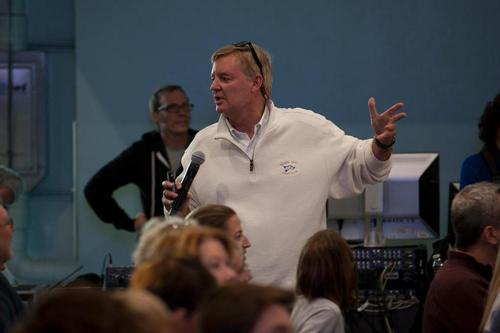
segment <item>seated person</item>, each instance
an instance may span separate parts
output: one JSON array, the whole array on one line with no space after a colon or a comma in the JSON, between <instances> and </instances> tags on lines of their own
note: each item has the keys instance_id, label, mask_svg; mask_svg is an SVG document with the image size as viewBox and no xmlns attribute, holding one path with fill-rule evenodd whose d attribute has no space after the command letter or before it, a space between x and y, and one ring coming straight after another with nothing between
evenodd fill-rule
<instances>
[{"instance_id":1,"label":"seated person","mask_svg":"<svg viewBox=\"0 0 500 333\"><path fill-rule=\"evenodd\" d=\"M223 285L235 280L237 275L232 265L233 263L234 252L233 243L224 232L210 228L198 226L183 229L180 233L179 240L174 246L173 253L195 257L197 256L202 264L215 278L219 286Z\"/></svg>"},{"instance_id":2,"label":"seated person","mask_svg":"<svg viewBox=\"0 0 500 333\"><path fill-rule=\"evenodd\" d=\"M217 285L215 279L200 262L197 258L184 258L168 255L151 262L146 262L140 265L135 269L131 279L130 288L135 289L144 289L150 291L164 301L164 302L172 312L172 317L175 323L175 332L180 333L185 333L198 332L197 317L199 310L199 304L208 297L209 293L215 289Z\"/></svg>"},{"instance_id":3,"label":"seated person","mask_svg":"<svg viewBox=\"0 0 500 333\"><path fill-rule=\"evenodd\" d=\"M134 252L134 261L136 264L154 261L168 255L174 255L184 257L198 258L202 264L214 277L219 285L223 285L236 279L237 275L233 267L234 248L233 243L224 232L211 228L199 226L189 226L172 223L173 219L167 223L154 226L141 236L137 248Z\"/></svg>"},{"instance_id":4,"label":"seated person","mask_svg":"<svg viewBox=\"0 0 500 333\"><path fill-rule=\"evenodd\" d=\"M7 261L11 259L13 255L12 241L14 229L13 225L13 221L8 212L6 204L13 204L17 196L22 190L22 181L16 172L6 167L0 166L0 272L5 270ZM23 312L24 308L20 298L2 273L0 273L0 333L7 332L8 327L12 325L20 316Z\"/></svg>"},{"instance_id":5,"label":"seated person","mask_svg":"<svg viewBox=\"0 0 500 333\"><path fill-rule=\"evenodd\" d=\"M141 331L145 332L172 333L179 333L175 328L175 323L172 317L170 310L161 299L149 291L141 290L129 290L119 290L112 293L113 298L124 302L127 308L131 310L131 312L139 318L141 327Z\"/></svg>"},{"instance_id":6,"label":"seated person","mask_svg":"<svg viewBox=\"0 0 500 333\"><path fill-rule=\"evenodd\" d=\"M7 332L9 327L17 320L18 320L24 311L24 307L20 298L3 274L0 272L0 333L3 333ZM2 271L6 268L6 263L13 256L12 241L14 229L12 220L4 206L0 204L0 271Z\"/></svg>"},{"instance_id":7,"label":"seated person","mask_svg":"<svg viewBox=\"0 0 500 333\"><path fill-rule=\"evenodd\" d=\"M118 156L103 167L91 178L84 190L87 201L96 214L103 222L113 224L115 228L131 231L138 231L148 219L155 216L163 216L162 195L163 191L162 182L167 174L172 179L183 170L180 161L185 149L197 133L189 127L191 112L193 107L183 89L178 85L163 86L156 91L151 98L149 105L150 116L159 129L144 134L140 141L135 142ZM137 185L140 191L143 210L134 218L129 217L112 196L114 191L130 183Z\"/></svg>"},{"instance_id":8,"label":"seated person","mask_svg":"<svg viewBox=\"0 0 500 333\"><path fill-rule=\"evenodd\" d=\"M423 332L430 333L438 332L443 333L449 332L460 333L478 332L485 307L489 285L499 246L500 224L500 185L488 182L482 182L466 186L456 195L452 203L451 212L451 220L456 239L455 244L455 249L449 251L448 258L438 271L431 283L428 291L424 308L423 321Z\"/></svg>"},{"instance_id":9,"label":"seated person","mask_svg":"<svg viewBox=\"0 0 500 333\"><path fill-rule=\"evenodd\" d=\"M479 138L485 143L481 152L473 155L464 160L461 170L460 187L461 188L474 183L484 181L493 181L500 182L500 94L497 94L493 101L488 102L481 117L479 124Z\"/></svg>"},{"instance_id":10,"label":"seated person","mask_svg":"<svg viewBox=\"0 0 500 333\"><path fill-rule=\"evenodd\" d=\"M165 333L174 333L169 313L163 303L154 296L146 291L124 292L109 293L94 289L70 288L63 288L40 296L10 333L90 333L148 333L152 332Z\"/></svg>"},{"instance_id":11,"label":"seated person","mask_svg":"<svg viewBox=\"0 0 500 333\"><path fill-rule=\"evenodd\" d=\"M248 284L236 284L232 285L224 286L214 292L213 296L204 303L201 308L200 321L200 333L231 333L235 332L260 333L290 333L294 332L292 324L290 320L289 311L294 299L293 293L288 291L272 287L267 287Z\"/></svg>"},{"instance_id":12,"label":"seated person","mask_svg":"<svg viewBox=\"0 0 500 333\"><path fill-rule=\"evenodd\" d=\"M227 206L214 204L209 204L197 208L185 217L187 220L192 219L196 220L200 226L207 226L223 230L234 240L237 245L235 259L236 260L235 267L241 282L247 282L251 280L252 275L245 261L247 249L251 247L251 244L243 232L240 219L234 210Z\"/></svg>"},{"instance_id":13,"label":"seated person","mask_svg":"<svg viewBox=\"0 0 500 333\"><path fill-rule=\"evenodd\" d=\"M334 230L324 230L318 232L309 238L302 250L299 261L297 275L297 285L296 289L299 296L294 306L291 317L297 333L308 332L328 333L330 332L341 333L345 332L343 314L357 305L357 275L351 249L344 239Z\"/></svg>"},{"instance_id":14,"label":"seated person","mask_svg":"<svg viewBox=\"0 0 500 333\"><path fill-rule=\"evenodd\" d=\"M174 217L170 217L168 224L163 217L154 217L145 224L140 233L138 241L132 255L132 261L136 267L145 262L153 260L157 256L158 248L160 245L164 248L172 248L177 241L181 230L189 226L182 218Z\"/></svg>"}]
</instances>

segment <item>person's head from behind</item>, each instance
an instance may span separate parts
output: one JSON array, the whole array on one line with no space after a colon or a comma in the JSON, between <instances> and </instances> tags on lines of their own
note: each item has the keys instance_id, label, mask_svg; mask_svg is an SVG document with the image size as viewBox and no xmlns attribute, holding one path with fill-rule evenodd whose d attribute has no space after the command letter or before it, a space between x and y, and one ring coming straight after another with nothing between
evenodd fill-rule
<instances>
[{"instance_id":1,"label":"person's head from behind","mask_svg":"<svg viewBox=\"0 0 500 333\"><path fill-rule=\"evenodd\" d=\"M12 242L14 229L13 225L13 221L4 205L0 204L0 271L4 269L7 261L13 257L13 253Z\"/></svg>"},{"instance_id":2,"label":"person's head from behind","mask_svg":"<svg viewBox=\"0 0 500 333\"><path fill-rule=\"evenodd\" d=\"M166 303L172 312L172 316L175 322L177 332L195 332L197 327L196 315L199 309L199 305L217 285L215 279L200 262L198 258L191 258L171 256L166 256L156 261L143 263L134 270L130 285L131 289L144 289L149 291L156 295Z\"/></svg>"},{"instance_id":3,"label":"person's head from behind","mask_svg":"<svg viewBox=\"0 0 500 333\"><path fill-rule=\"evenodd\" d=\"M144 262L154 260L157 256L161 256L168 253L172 248L174 248L182 229L189 227L182 218L173 217L168 220L168 223L162 219L154 218L147 222L140 234L139 240L132 255L132 261L137 266Z\"/></svg>"},{"instance_id":4,"label":"person's head from behind","mask_svg":"<svg viewBox=\"0 0 500 333\"><path fill-rule=\"evenodd\" d=\"M292 305L294 300L294 296L292 292L272 287L257 286L250 284L236 284L222 287L215 291L212 297L204 303L201 310L200 323L200 329L202 333L231 333L235 332L244 333L289 333L293 332L292 324L289 315L289 310Z\"/></svg>"},{"instance_id":5,"label":"person's head from behind","mask_svg":"<svg viewBox=\"0 0 500 333\"><path fill-rule=\"evenodd\" d=\"M251 103L255 103L256 101L263 102L270 100L272 93L272 76L271 57L268 52L256 44L248 42L242 42L225 46L215 51L211 58L212 62L212 71L211 73L212 83L210 87L215 101L217 111L229 117L236 111L246 107Z\"/></svg>"},{"instance_id":6,"label":"person's head from behind","mask_svg":"<svg viewBox=\"0 0 500 333\"><path fill-rule=\"evenodd\" d=\"M182 229L178 240L175 245L174 252L179 255L198 257L203 266L214 276L218 284L222 285L234 280L238 276L232 266L232 262L234 254L234 250L233 243L229 237L222 231L213 228L198 226Z\"/></svg>"},{"instance_id":7,"label":"person's head from behind","mask_svg":"<svg viewBox=\"0 0 500 333\"><path fill-rule=\"evenodd\" d=\"M479 129L479 137L488 147L500 149L500 94L497 94L493 101L488 102L485 108L481 117L478 125Z\"/></svg>"},{"instance_id":8,"label":"person's head from behind","mask_svg":"<svg viewBox=\"0 0 500 333\"><path fill-rule=\"evenodd\" d=\"M209 204L197 208L190 213L186 218L190 218L194 219L202 226L206 226L211 227L225 231L235 242L237 247L235 253L235 269L239 272L243 271L245 267L245 258L247 249L251 246L251 244L243 232L240 219L234 210L227 206L214 204Z\"/></svg>"},{"instance_id":9,"label":"person's head from behind","mask_svg":"<svg viewBox=\"0 0 500 333\"><path fill-rule=\"evenodd\" d=\"M142 332L148 332L169 333L178 332L175 329L175 325L169 309L161 299L149 291L143 290L120 290L113 292L112 297L120 301L124 302L128 309L136 316L140 319L141 328Z\"/></svg>"},{"instance_id":10,"label":"person's head from behind","mask_svg":"<svg viewBox=\"0 0 500 333\"><path fill-rule=\"evenodd\" d=\"M317 298L326 298L332 301L338 305L342 311L346 311L356 305L357 301L357 273L351 250L349 246L346 242L338 233L333 230L324 230L318 232L309 238L302 250L299 260L297 275L297 293L305 297L310 300Z\"/></svg>"},{"instance_id":11,"label":"person's head from behind","mask_svg":"<svg viewBox=\"0 0 500 333\"><path fill-rule=\"evenodd\" d=\"M154 123L158 125L160 132L167 135L173 135L186 134L189 128L191 113L193 106L190 102L183 88L177 85L167 85L156 90L150 98L149 107L150 114Z\"/></svg>"},{"instance_id":12,"label":"person's head from behind","mask_svg":"<svg viewBox=\"0 0 500 333\"><path fill-rule=\"evenodd\" d=\"M455 247L459 250L468 252L478 248L487 256L494 261L497 253L498 245L500 238L500 198L499 185L494 183L486 182L472 184L467 186L456 195L452 203L451 212L451 216L452 224L456 238Z\"/></svg>"},{"instance_id":13,"label":"person's head from behind","mask_svg":"<svg viewBox=\"0 0 500 333\"><path fill-rule=\"evenodd\" d=\"M166 333L173 332L166 308L163 308L164 313L155 319L149 318L144 318L144 314L130 307L128 303L110 293L94 289L69 288L53 291L45 295L40 296L28 310L25 316L13 329L12 333L51 333L55 332L62 333L114 333L118 332L125 333L161 332Z\"/></svg>"}]
</instances>

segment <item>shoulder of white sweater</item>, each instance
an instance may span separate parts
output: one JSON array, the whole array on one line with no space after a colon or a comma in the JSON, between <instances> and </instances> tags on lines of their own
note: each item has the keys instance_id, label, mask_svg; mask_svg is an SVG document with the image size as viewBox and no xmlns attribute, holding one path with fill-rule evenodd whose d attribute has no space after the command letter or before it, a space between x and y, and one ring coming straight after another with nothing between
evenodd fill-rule
<instances>
[{"instance_id":1,"label":"shoulder of white sweater","mask_svg":"<svg viewBox=\"0 0 500 333\"><path fill-rule=\"evenodd\" d=\"M294 119L301 119L309 121L323 121L327 120L324 116L311 110L306 109L302 108L287 108L275 107L275 111L280 112L280 116L285 118L286 120L287 118Z\"/></svg>"},{"instance_id":2,"label":"shoulder of white sweater","mask_svg":"<svg viewBox=\"0 0 500 333\"><path fill-rule=\"evenodd\" d=\"M345 133L339 127L322 115L313 111L301 108L275 108L274 110L279 113L278 117L279 119L279 123L284 125L293 127L296 126L300 126L301 130L305 130L308 128L325 133L331 133L332 131L335 133Z\"/></svg>"}]
</instances>

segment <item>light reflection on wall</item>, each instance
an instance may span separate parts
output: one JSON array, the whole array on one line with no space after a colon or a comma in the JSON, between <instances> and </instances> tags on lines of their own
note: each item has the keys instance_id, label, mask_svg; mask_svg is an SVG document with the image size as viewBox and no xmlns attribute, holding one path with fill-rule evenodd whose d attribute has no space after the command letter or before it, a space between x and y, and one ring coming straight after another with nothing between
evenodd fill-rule
<instances>
[{"instance_id":1,"label":"light reflection on wall","mask_svg":"<svg viewBox=\"0 0 500 333\"><path fill-rule=\"evenodd\" d=\"M8 97L8 73L7 64L4 58L0 57L0 164L9 166L21 174L26 183L26 189L30 190L45 176L46 162L46 142L45 95L45 69L44 54L39 52L17 52L12 71L12 99L9 122ZM13 152L9 158L9 148Z\"/></svg>"}]
</instances>

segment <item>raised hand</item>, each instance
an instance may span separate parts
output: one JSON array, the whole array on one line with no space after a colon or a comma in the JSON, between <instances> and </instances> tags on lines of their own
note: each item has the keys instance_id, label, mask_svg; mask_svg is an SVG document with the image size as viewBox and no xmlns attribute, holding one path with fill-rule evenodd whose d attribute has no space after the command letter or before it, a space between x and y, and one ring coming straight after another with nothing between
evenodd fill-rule
<instances>
[{"instance_id":1,"label":"raised hand","mask_svg":"<svg viewBox=\"0 0 500 333\"><path fill-rule=\"evenodd\" d=\"M396 112L399 110L405 105L401 102L395 104L385 111L379 114L376 109L375 97L370 97L368 101L368 105L370 113L371 123L373 129L375 134L375 139L379 141L382 145L390 147L395 142L396 136L396 122L406 117L406 113L402 112Z\"/></svg>"}]
</instances>

